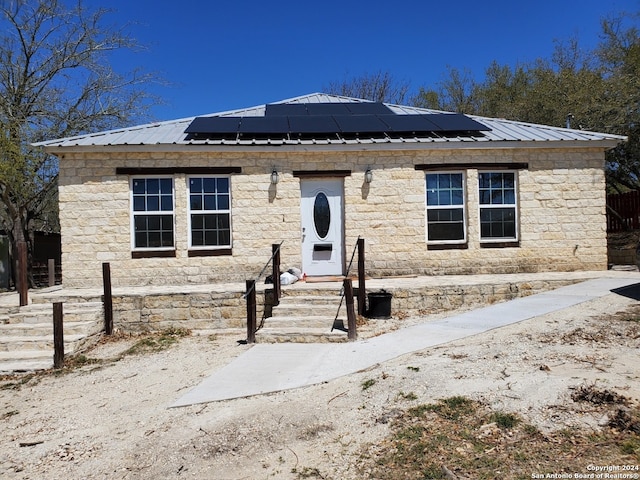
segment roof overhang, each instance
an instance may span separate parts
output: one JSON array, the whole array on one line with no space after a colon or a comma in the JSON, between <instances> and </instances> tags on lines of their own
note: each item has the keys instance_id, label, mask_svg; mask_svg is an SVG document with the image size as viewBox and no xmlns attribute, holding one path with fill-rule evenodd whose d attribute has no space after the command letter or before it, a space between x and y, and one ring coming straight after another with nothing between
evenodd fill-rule
<instances>
[{"instance_id":1,"label":"roof overhang","mask_svg":"<svg viewBox=\"0 0 640 480\"><path fill-rule=\"evenodd\" d=\"M292 144L272 144L226 145L199 143L185 144L127 145L100 145L48 146L44 147L46 152L58 156L69 153L150 153L165 152L169 153L184 152L222 152L226 153L251 152L324 152L387 151L452 150L502 150L525 149L595 149L604 151L614 148L627 138L623 139L610 139L583 141L570 140L562 141L485 141L481 142L463 141L448 141L415 143L411 142L362 143Z\"/></svg>"}]
</instances>

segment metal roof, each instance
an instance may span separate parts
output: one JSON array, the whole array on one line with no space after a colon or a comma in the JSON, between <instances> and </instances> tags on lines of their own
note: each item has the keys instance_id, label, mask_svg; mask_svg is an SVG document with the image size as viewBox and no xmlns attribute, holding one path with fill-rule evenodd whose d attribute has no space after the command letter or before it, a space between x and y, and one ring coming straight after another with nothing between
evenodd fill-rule
<instances>
[{"instance_id":1,"label":"metal roof","mask_svg":"<svg viewBox=\"0 0 640 480\"><path fill-rule=\"evenodd\" d=\"M611 148L620 142L627 140L624 136L556 127L492 118L467 115L490 129L480 135L476 132L460 132L455 135L441 135L394 137L379 135L356 138L343 138L338 135L319 135L314 138L290 138L281 134L258 138L192 139L185 131L196 117L154 123L35 143L52 153L69 150L111 150L114 146L120 150L173 149L191 146L208 147L212 149L222 149L286 147L312 149L325 147L338 149L354 147L383 149L387 146L397 148L424 148L430 145L454 147L454 143L479 148L506 146L512 142L529 143L534 146L553 142L556 147L560 141L569 144L588 142L606 148ZM275 104L326 103L360 103L368 100L319 93L315 93L280 101ZM261 117L265 115L266 105L209 114L200 117ZM385 104L392 112L402 115L448 113L435 110L389 104Z\"/></svg>"}]
</instances>

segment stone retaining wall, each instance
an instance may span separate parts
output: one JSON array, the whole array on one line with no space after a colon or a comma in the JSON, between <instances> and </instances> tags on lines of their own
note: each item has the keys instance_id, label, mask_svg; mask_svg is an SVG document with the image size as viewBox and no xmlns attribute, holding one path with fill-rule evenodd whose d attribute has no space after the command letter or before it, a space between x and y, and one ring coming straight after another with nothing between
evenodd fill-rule
<instances>
[{"instance_id":1,"label":"stone retaining wall","mask_svg":"<svg viewBox=\"0 0 640 480\"><path fill-rule=\"evenodd\" d=\"M130 295L118 295L113 297L114 327L126 331L150 331L170 328L184 328L192 330L237 331L242 335L246 329L246 300L242 298L242 292L232 293L190 293ZM465 308L501 302L546 291L576 282L572 280L541 280L503 283L419 288L391 288L387 291L392 293L392 316L396 318L418 317ZM299 290L285 288L282 295L326 295L327 291L320 288ZM263 314L265 306L265 292L261 291L257 293L258 315L258 325ZM330 293L335 294L336 288L332 287ZM336 296L336 306L340 300Z\"/></svg>"}]
</instances>

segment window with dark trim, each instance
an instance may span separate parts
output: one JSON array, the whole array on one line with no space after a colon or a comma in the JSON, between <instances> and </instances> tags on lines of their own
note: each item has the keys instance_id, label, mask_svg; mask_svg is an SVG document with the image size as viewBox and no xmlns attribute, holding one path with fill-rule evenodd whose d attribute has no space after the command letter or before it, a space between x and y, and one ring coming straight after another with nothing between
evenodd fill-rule
<instances>
[{"instance_id":1,"label":"window with dark trim","mask_svg":"<svg viewBox=\"0 0 640 480\"><path fill-rule=\"evenodd\" d=\"M516 198L517 200L517 178L515 172L479 172L478 176L479 188L480 231L481 241L501 242L506 241L518 241L518 224Z\"/></svg>"},{"instance_id":2,"label":"window with dark trim","mask_svg":"<svg viewBox=\"0 0 640 480\"><path fill-rule=\"evenodd\" d=\"M132 209L132 244L134 250L165 250L174 249L174 202L173 179L169 177L139 178L133 177L131 181Z\"/></svg>"},{"instance_id":3,"label":"window with dark trim","mask_svg":"<svg viewBox=\"0 0 640 480\"><path fill-rule=\"evenodd\" d=\"M220 176L208 177L188 177L189 208L189 247L195 249L230 248L232 239L231 232L231 211L230 178L226 176Z\"/></svg>"},{"instance_id":4,"label":"window with dark trim","mask_svg":"<svg viewBox=\"0 0 640 480\"><path fill-rule=\"evenodd\" d=\"M444 172L440 173L426 173L426 200L427 242L432 243L465 243L466 237L464 175L460 172Z\"/></svg>"}]
</instances>

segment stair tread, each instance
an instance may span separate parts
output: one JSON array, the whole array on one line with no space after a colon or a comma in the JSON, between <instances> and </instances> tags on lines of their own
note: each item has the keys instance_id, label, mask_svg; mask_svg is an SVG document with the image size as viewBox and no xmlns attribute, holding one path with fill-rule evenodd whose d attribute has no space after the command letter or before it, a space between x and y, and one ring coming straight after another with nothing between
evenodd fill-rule
<instances>
[{"instance_id":1,"label":"stair tread","mask_svg":"<svg viewBox=\"0 0 640 480\"><path fill-rule=\"evenodd\" d=\"M6 344L14 342L28 342L49 341L53 341L53 337L51 333L51 335L43 335L39 336L33 335L30 336L26 335L16 335L9 337L0 338L0 343ZM68 334L64 336L65 342L79 340L84 338L88 335L80 334Z\"/></svg>"}]
</instances>

